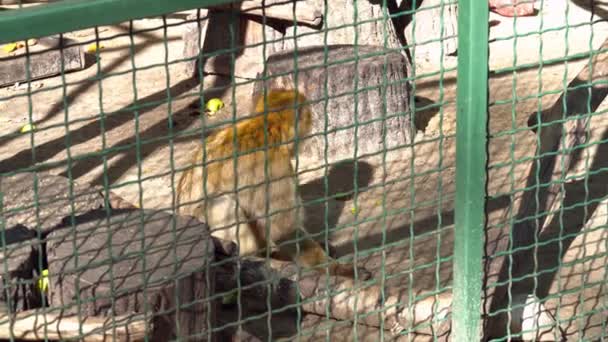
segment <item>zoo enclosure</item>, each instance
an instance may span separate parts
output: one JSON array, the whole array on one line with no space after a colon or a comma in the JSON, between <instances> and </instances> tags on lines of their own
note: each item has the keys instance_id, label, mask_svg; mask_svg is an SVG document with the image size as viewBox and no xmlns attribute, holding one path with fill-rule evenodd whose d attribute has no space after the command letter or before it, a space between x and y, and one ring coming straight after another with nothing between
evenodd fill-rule
<instances>
[{"instance_id":1,"label":"zoo enclosure","mask_svg":"<svg viewBox=\"0 0 608 342\"><path fill-rule=\"evenodd\" d=\"M456 149L457 158L456 163L455 230L453 266L454 272L452 311L458 313L453 316L453 340L476 340L480 332L480 314L483 274L482 270L485 216L487 166L486 147L487 143L488 89L488 3L476 1L460 1L459 8L458 83ZM66 0L59 3L11 12L0 16L0 44L35 37L39 37L91 27L111 24L134 19L160 15L189 9L221 4L229 1L196 1L182 0L169 2L147 1L101 1L91 2Z\"/></svg>"}]
</instances>

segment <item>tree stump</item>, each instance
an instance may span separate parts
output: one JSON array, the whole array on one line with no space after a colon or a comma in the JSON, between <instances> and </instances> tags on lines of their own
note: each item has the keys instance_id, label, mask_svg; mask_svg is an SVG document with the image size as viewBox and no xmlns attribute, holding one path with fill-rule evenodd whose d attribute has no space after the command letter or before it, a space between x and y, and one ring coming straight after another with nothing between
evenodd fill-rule
<instances>
[{"instance_id":1,"label":"tree stump","mask_svg":"<svg viewBox=\"0 0 608 342\"><path fill-rule=\"evenodd\" d=\"M204 44L209 20L207 9L201 9L196 12L188 15L185 23L181 26L183 27L182 36L183 47L182 58L186 59L182 65L182 72L188 77L199 78L198 61L198 57Z\"/></svg>"},{"instance_id":2,"label":"tree stump","mask_svg":"<svg viewBox=\"0 0 608 342\"><path fill-rule=\"evenodd\" d=\"M47 248L50 288L50 302L53 307L60 307L68 314L79 314L83 319L89 316L131 315L144 314L148 317L152 316L153 331L149 335L152 341L167 341L174 338L202 341L214 340L211 332L214 322L214 301L207 300L214 292L214 275L210 265L214 258L214 247L207 226L191 218L172 216L163 212L144 210L118 210L108 217L104 210L96 210L77 217L73 227L69 219L64 220L64 227L56 229L48 235Z\"/></svg>"},{"instance_id":3,"label":"tree stump","mask_svg":"<svg viewBox=\"0 0 608 342\"><path fill-rule=\"evenodd\" d=\"M398 52L388 52L379 46L358 46L358 52L354 46L338 45L328 47L327 62L333 65L324 65L324 46L297 49L297 88L306 94L311 104L313 115L313 125L312 134L298 156L322 160L327 156L329 162L371 154L377 154L389 149L403 146L413 139L409 108L409 88L406 78L406 58ZM286 51L269 57L266 70L269 80L257 82L254 88L254 95L262 94L262 88L295 87L294 51Z\"/></svg>"},{"instance_id":4,"label":"tree stump","mask_svg":"<svg viewBox=\"0 0 608 342\"><path fill-rule=\"evenodd\" d=\"M35 232L22 225L18 225L6 229L4 232L5 246L0 250L0 302L4 312L8 309L12 312L17 312L25 310L37 308L42 305L42 297L36 286L35 280L39 269L37 266L40 249L40 245Z\"/></svg>"},{"instance_id":5,"label":"tree stump","mask_svg":"<svg viewBox=\"0 0 608 342\"><path fill-rule=\"evenodd\" d=\"M383 1L374 1L364 0L354 1L350 0L344 1L306 0L306 4L315 8L324 16L323 27L316 27L288 24L284 29L266 33L270 53L296 49L295 35L297 39L297 49L321 45L345 45L343 44L385 46L389 49L401 51L405 56L403 32L398 32L395 28L387 9L383 5Z\"/></svg>"},{"instance_id":6,"label":"tree stump","mask_svg":"<svg viewBox=\"0 0 608 342\"><path fill-rule=\"evenodd\" d=\"M415 19L405 29L404 35L410 47L414 61L418 68L430 63L435 66L443 65L444 68L452 67L456 66L456 58L447 59L447 57L456 53L458 45L457 35L458 33L457 3L447 3L442 0L424 0L414 15ZM408 10L411 8L403 8L403 10Z\"/></svg>"},{"instance_id":7,"label":"tree stump","mask_svg":"<svg viewBox=\"0 0 608 342\"><path fill-rule=\"evenodd\" d=\"M262 39L262 25L236 11L212 10L201 10L200 14L194 13L187 17L188 23L184 25L182 37L184 43L183 58L188 60L184 62L183 71L188 77L200 78L198 65L202 65L202 72L206 74L217 74L225 76L233 75L238 78L253 78L259 70L263 69L262 45L258 45Z\"/></svg>"},{"instance_id":8,"label":"tree stump","mask_svg":"<svg viewBox=\"0 0 608 342\"><path fill-rule=\"evenodd\" d=\"M255 76L256 72L262 69L261 46L249 46L258 43L262 26L236 11L212 10L201 10L200 14L194 13L187 17L188 23L184 25L182 37L184 43L183 58L188 58L183 67L183 72L189 77L200 78L198 65L202 65L202 72L206 74L217 74L227 76L233 75L239 78L251 78Z\"/></svg>"},{"instance_id":9,"label":"tree stump","mask_svg":"<svg viewBox=\"0 0 608 342\"><path fill-rule=\"evenodd\" d=\"M85 69L85 55L82 46L78 44L76 40L64 38L61 40L50 37L45 37L36 45L29 47L29 51L25 49L18 50L16 56L4 56L0 57L0 86L5 86L14 84L18 82L26 82L28 79L28 67L29 69L29 80L36 80L74 71ZM42 43L44 42L55 45L50 47Z\"/></svg>"},{"instance_id":10,"label":"tree stump","mask_svg":"<svg viewBox=\"0 0 608 342\"><path fill-rule=\"evenodd\" d=\"M8 227L20 224L34 231L39 231L43 234L47 233L60 223L63 218L72 215L83 214L90 210L97 209L103 207L103 198L97 190L85 185L71 182L68 178L51 174L46 172L36 173L37 181L32 173L22 173L8 177L0 177L0 190L3 194L3 206L2 213ZM70 184L72 188L72 196L70 196ZM70 204L74 205L74 213Z\"/></svg>"}]
</instances>

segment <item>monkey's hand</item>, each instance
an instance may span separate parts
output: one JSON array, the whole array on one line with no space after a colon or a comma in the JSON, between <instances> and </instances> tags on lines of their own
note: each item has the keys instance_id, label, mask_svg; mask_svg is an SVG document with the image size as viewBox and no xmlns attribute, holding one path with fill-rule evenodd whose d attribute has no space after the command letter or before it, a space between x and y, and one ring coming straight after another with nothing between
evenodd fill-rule
<instances>
[{"instance_id":1,"label":"monkey's hand","mask_svg":"<svg viewBox=\"0 0 608 342\"><path fill-rule=\"evenodd\" d=\"M368 280L372 278L372 273L363 267L357 266L351 263L341 263L334 261L330 266L330 273L337 276L341 276L351 278L356 278L363 281Z\"/></svg>"}]
</instances>

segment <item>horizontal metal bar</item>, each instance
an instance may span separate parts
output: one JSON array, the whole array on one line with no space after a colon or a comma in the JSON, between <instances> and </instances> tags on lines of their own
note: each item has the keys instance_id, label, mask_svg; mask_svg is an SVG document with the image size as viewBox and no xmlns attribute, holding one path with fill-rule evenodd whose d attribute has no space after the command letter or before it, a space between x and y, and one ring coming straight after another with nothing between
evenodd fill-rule
<instances>
[{"instance_id":1,"label":"horizontal metal bar","mask_svg":"<svg viewBox=\"0 0 608 342\"><path fill-rule=\"evenodd\" d=\"M146 17L159 16L165 14L197 8L202 8L234 2L234 0L92 0L64 0L59 2L0 12L0 44L32 38L36 38L98 26L109 25Z\"/></svg>"}]
</instances>

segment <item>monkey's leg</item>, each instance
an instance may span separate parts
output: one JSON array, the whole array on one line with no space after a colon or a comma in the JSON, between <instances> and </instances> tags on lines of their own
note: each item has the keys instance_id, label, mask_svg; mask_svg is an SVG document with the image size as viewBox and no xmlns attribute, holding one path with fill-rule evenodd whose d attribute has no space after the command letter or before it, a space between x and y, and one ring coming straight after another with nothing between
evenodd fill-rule
<instances>
[{"instance_id":1,"label":"monkey's leg","mask_svg":"<svg viewBox=\"0 0 608 342\"><path fill-rule=\"evenodd\" d=\"M238 246L240 255L250 255L259 251L265 247L265 243L256 233L249 219L241 207L237 207L237 201L233 195L222 195L222 196L206 200L204 204L201 208L201 214L203 221L207 223L211 230L211 234L217 238L235 242ZM205 205L207 208L206 216L203 209Z\"/></svg>"},{"instance_id":2,"label":"monkey's leg","mask_svg":"<svg viewBox=\"0 0 608 342\"><path fill-rule=\"evenodd\" d=\"M263 258L267 257L267 253L270 252L269 255L271 259L277 259L283 261L291 261L292 259L287 256L283 255L278 247L271 241L267 241L265 231L265 227L260 227L259 223L253 218L249 217L250 223L250 228L257 238L258 240L260 249L257 252L257 256ZM265 248L263 247L268 247L269 251Z\"/></svg>"},{"instance_id":3,"label":"monkey's leg","mask_svg":"<svg viewBox=\"0 0 608 342\"><path fill-rule=\"evenodd\" d=\"M304 213L299 195L296 190L294 177L284 177L273 181L269 187L251 188L239 193L240 203L256 222L258 227L264 229L255 233L268 243L272 242L279 248L282 255L287 255L302 267L311 268L316 266L327 265L330 274L349 277L355 277L355 266L350 263L342 264L329 257L319 243L313 240L303 228ZM364 279L369 279L372 275L367 271L359 268L358 277ZM274 177L279 178L279 174L273 174ZM290 170L289 174L293 174Z\"/></svg>"},{"instance_id":4,"label":"monkey's leg","mask_svg":"<svg viewBox=\"0 0 608 342\"><path fill-rule=\"evenodd\" d=\"M211 230L211 234L215 237L223 240L232 241L237 244L239 251L239 255L249 255L255 253L265 246L265 242L260 240L252 226L249 218L243 210L237 204L236 197L232 195L223 195L221 196L205 200L198 209L198 215L202 221L207 223ZM237 292L228 292L222 296L222 305L233 305L237 303Z\"/></svg>"},{"instance_id":5,"label":"monkey's leg","mask_svg":"<svg viewBox=\"0 0 608 342\"><path fill-rule=\"evenodd\" d=\"M268 240L272 241L279 250L274 257L278 259L294 260L299 266L306 268L317 268L317 272L324 272L324 267L327 267L330 275L349 277L354 278L356 273L359 279L367 280L371 278L371 273L364 268L355 266L353 263L342 263L328 256L324 249L318 242L311 238L307 231L296 223L294 210L271 214L268 219L270 224L270 236ZM257 227L265 227L266 220L262 219ZM265 237L265 231L257 233ZM303 212L298 216L303 218Z\"/></svg>"},{"instance_id":6,"label":"monkey's leg","mask_svg":"<svg viewBox=\"0 0 608 342\"><path fill-rule=\"evenodd\" d=\"M324 272L324 264L328 269L328 273L331 275L353 278L357 277L359 279L366 280L371 278L371 273L363 267L359 267L351 263L342 263L327 255L320 243L309 237L307 232L303 228L299 228L299 234L298 241L294 242L290 241L283 244L278 243L282 254L290 255L298 264L306 268L313 268L317 267L319 272ZM296 233L291 238L285 240L296 240Z\"/></svg>"}]
</instances>

